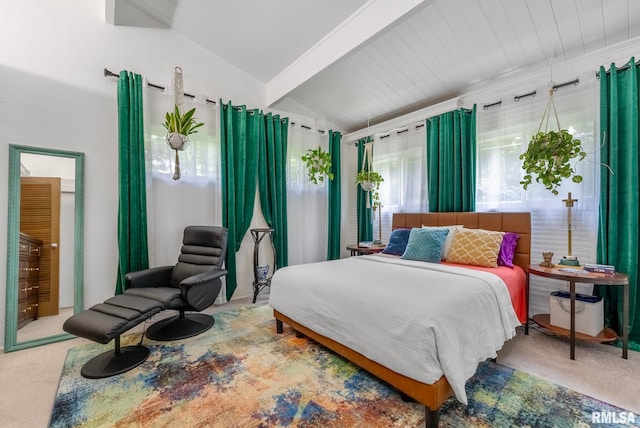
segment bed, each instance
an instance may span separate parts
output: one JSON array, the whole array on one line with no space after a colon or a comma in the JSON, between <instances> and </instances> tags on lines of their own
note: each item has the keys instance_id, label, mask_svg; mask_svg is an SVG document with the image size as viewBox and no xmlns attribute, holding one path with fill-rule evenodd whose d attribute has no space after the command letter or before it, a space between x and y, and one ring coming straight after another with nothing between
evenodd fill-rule
<instances>
[{"instance_id":1,"label":"bed","mask_svg":"<svg viewBox=\"0 0 640 428\"><path fill-rule=\"evenodd\" d=\"M459 401L466 403L464 384L474 373L480 361L494 357L504 342L515 335L515 326L526 320L526 290L514 293L507 289L503 280L488 269L471 269L446 263L427 263L375 255L369 255L280 269L273 275L270 299L276 321L277 333L283 333L283 323L330 349L398 389L403 395L425 405L427 427L437 426L440 405L454 394ZM530 261L530 213L403 213L393 215L392 229L417 228L428 226L461 225L468 229L514 232L519 235L513 258L514 269L524 272Z\"/></svg>"}]
</instances>

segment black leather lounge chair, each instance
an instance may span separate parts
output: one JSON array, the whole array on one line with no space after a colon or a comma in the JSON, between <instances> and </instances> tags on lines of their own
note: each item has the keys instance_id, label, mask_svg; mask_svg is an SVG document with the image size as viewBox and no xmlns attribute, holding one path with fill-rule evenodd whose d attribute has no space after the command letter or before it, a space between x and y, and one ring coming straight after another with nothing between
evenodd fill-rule
<instances>
[{"instance_id":1,"label":"black leather lounge chair","mask_svg":"<svg viewBox=\"0 0 640 428\"><path fill-rule=\"evenodd\" d=\"M120 347L120 336L128 330L163 310L174 309L179 311L178 315L155 323L147 330L147 337L156 340L171 340L191 337L210 329L214 324L214 317L203 314L186 314L185 311L201 311L213 304L221 289L221 278L228 272L220 268L226 256L227 242L227 230L221 227L203 226L188 226L184 231L183 246L176 266L158 267L125 275L128 288L125 292L72 316L64 322L63 329L68 332L104 344L115 341L115 348L94 357L81 368L81 375L88 378L103 378L123 373L141 364L148 358L150 350L143 345Z\"/></svg>"},{"instance_id":2,"label":"black leather lounge chair","mask_svg":"<svg viewBox=\"0 0 640 428\"><path fill-rule=\"evenodd\" d=\"M215 322L213 317L205 314L187 313L187 311L201 311L212 305L219 294L221 287L221 278L228 272L221 268L227 249L227 229L222 227L208 226L187 226L184 231L183 244L178 262L175 266L158 267L126 274L125 295L141 297L159 302L167 309L178 310L178 315L157 322L148 328L146 335L151 339L161 341L177 340L197 335L211 328Z\"/></svg>"}]
</instances>

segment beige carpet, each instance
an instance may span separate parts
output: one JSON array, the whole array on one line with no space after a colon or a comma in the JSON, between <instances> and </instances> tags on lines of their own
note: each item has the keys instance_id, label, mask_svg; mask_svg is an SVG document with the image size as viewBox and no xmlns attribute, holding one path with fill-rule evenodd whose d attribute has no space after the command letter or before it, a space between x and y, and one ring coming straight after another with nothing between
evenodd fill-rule
<instances>
[{"instance_id":1,"label":"beige carpet","mask_svg":"<svg viewBox=\"0 0 640 428\"><path fill-rule=\"evenodd\" d=\"M640 383L637 378L640 368L640 353L630 351L628 360L621 359L621 350L610 346L579 343L576 349L576 361L569 360L569 346L566 340L545 335L531 328L529 336L524 336L523 331L519 331L517 337L507 343L498 356L498 363L524 371L609 403L640 414ZM68 349L90 341L83 339L74 339L68 341L0 355L0 378L3 386L0 390L0 413L3 427L47 427L61 371ZM251 299L240 299L224 305L215 307L208 312L227 310L249 303ZM259 303L268 302L268 294L259 296Z\"/></svg>"},{"instance_id":2,"label":"beige carpet","mask_svg":"<svg viewBox=\"0 0 640 428\"><path fill-rule=\"evenodd\" d=\"M626 360L622 358L622 349L608 345L576 341L575 361L569 359L570 347L568 339L546 334L531 328L529 336L524 336L524 329L519 329L517 337L506 343L497 360L498 363L514 368L545 379L590 396L634 412L636 415L640 415L640 352L630 351Z\"/></svg>"}]
</instances>

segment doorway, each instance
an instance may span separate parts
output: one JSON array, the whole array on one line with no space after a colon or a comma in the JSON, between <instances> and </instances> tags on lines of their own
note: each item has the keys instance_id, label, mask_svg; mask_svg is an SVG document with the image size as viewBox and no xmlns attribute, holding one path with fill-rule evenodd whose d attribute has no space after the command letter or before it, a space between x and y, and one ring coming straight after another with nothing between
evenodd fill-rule
<instances>
[{"instance_id":1,"label":"doorway","mask_svg":"<svg viewBox=\"0 0 640 428\"><path fill-rule=\"evenodd\" d=\"M60 236L60 217L61 179L57 177L21 177L20 208L20 231L32 237L42 241L41 253L39 261L38 290L38 317L57 315L59 311L59 274L60 252L59 248Z\"/></svg>"}]
</instances>

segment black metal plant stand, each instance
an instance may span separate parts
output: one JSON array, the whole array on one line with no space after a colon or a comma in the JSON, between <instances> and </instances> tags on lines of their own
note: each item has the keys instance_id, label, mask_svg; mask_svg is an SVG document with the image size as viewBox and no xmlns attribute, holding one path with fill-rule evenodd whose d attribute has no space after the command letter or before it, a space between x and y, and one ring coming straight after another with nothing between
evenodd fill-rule
<instances>
[{"instance_id":1,"label":"black metal plant stand","mask_svg":"<svg viewBox=\"0 0 640 428\"><path fill-rule=\"evenodd\" d=\"M253 303L255 303L258 295L264 288L271 285L271 279L277 267L276 249L273 242L273 235L274 229L270 228L256 228L250 230L251 233L254 240L254 255L253 259L254 277L253 286L254 290L253 295ZM259 261L259 248L261 241L268 235L273 252L273 267L270 274L264 279L260 279L258 271Z\"/></svg>"}]
</instances>

